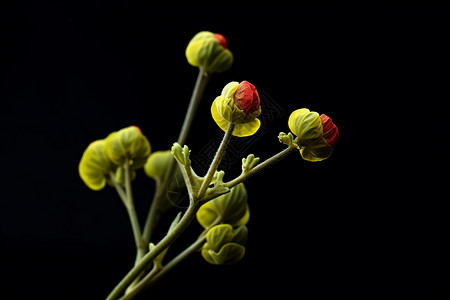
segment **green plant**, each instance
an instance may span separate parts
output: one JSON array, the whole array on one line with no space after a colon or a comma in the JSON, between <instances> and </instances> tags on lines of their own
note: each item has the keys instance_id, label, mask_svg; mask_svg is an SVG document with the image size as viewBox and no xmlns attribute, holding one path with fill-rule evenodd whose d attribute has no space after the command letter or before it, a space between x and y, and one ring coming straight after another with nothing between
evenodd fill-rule
<instances>
[{"instance_id":1,"label":"green plant","mask_svg":"<svg viewBox=\"0 0 450 300\"><path fill-rule=\"evenodd\" d=\"M131 221L137 251L135 265L110 294L107 299L131 299L143 289L152 285L163 275L194 252L200 252L207 262L213 264L229 264L238 262L245 255L245 244L248 232L246 225L249 220L250 212L247 200L247 190L242 182L291 153L298 151L305 160L316 162L328 158L332 153L340 132L328 116L318 114L307 109L298 109L289 116L288 125L292 133L280 133L277 139L287 147L264 161L252 154L242 159L242 168L240 176L228 181L223 181L225 172L218 168L232 136L243 138L255 134L260 127L261 101L256 87L248 81L228 83L217 98L212 102L211 111L212 118L225 133L206 174L202 177L196 173L191 163L189 146L184 145L197 109L209 79L213 73L225 71L231 67L234 58L223 35L203 31L197 34L190 42L186 50L186 56L189 63L199 68L199 72L190 103L179 137L170 150L151 152L151 145L138 126L131 126L109 134L106 138L92 142L84 152L79 165L80 176L87 186L93 190L102 190L107 184L114 187L127 210ZM152 234L157 222L170 206L167 192L170 188L170 180L177 172L182 175L189 201L189 206L182 216L180 212L172 223L165 237L156 244L152 242ZM155 194L143 230L141 230L133 201L132 183L138 168L144 168L146 174L156 182ZM169 248L196 217L200 225L205 228L196 241L168 262L164 263L164 257Z\"/></svg>"}]
</instances>

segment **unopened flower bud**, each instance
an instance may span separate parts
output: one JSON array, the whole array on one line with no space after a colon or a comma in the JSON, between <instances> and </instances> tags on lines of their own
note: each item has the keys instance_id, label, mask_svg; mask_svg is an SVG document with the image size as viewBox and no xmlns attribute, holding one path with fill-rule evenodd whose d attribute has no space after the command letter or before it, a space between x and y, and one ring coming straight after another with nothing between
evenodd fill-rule
<instances>
[{"instance_id":1,"label":"unopened flower bud","mask_svg":"<svg viewBox=\"0 0 450 300\"><path fill-rule=\"evenodd\" d=\"M84 183L92 190L101 190L105 185L110 171L114 171L116 167L108 157L105 152L105 140L97 140L88 145L87 149L84 152L80 161L79 166L79 174Z\"/></svg>"},{"instance_id":2,"label":"unopened flower bud","mask_svg":"<svg viewBox=\"0 0 450 300\"><path fill-rule=\"evenodd\" d=\"M230 82L224 87L220 96L216 97L212 104L211 109L212 117L219 127L224 131L226 131L230 123L235 124L235 126L232 135L241 137L253 135L260 128L260 121L256 118L261 114L260 98L255 86L247 81L242 81L241 83L235 82Z\"/></svg>"},{"instance_id":3,"label":"unopened flower bud","mask_svg":"<svg viewBox=\"0 0 450 300\"><path fill-rule=\"evenodd\" d=\"M310 161L321 161L331 156L339 136L339 132L336 126L328 116L324 115L320 116L317 112L312 112L304 108L295 111L290 115L288 123L290 129L297 137L297 144L299 145L301 154L304 159Z\"/></svg>"},{"instance_id":4,"label":"unopened flower bud","mask_svg":"<svg viewBox=\"0 0 450 300\"><path fill-rule=\"evenodd\" d=\"M247 192L243 183L241 183L231 189L229 193L220 196L202 205L198 211L196 216L198 221L204 228L208 228L212 224L217 222L230 224L234 226L244 225L248 223L250 214L247 202Z\"/></svg>"},{"instance_id":5,"label":"unopened flower bud","mask_svg":"<svg viewBox=\"0 0 450 300\"><path fill-rule=\"evenodd\" d=\"M151 177L155 180L162 180L169 165L172 160L174 159L172 155L170 149L165 151L158 151L154 152L148 157L147 161L144 166L144 170L147 176Z\"/></svg>"},{"instance_id":6,"label":"unopened flower bud","mask_svg":"<svg viewBox=\"0 0 450 300\"><path fill-rule=\"evenodd\" d=\"M201 250L202 255L207 262L218 265L221 264L232 264L241 260L245 253L245 248L243 245L247 239L248 231L245 225L239 227L233 230L232 226L228 224L222 224L213 227L208 232L206 236L206 242Z\"/></svg>"},{"instance_id":7,"label":"unopened flower bud","mask_svg":"<svg viewBox=\"0 0 450 300\"><path fill-rule=\"evenodd\" d=\"M220 34L214 33L207 31L203 31L196 34L189 43L186 49L186 57L189 63L193 66L202 68L204 72L211 73L227 71L231 66L233 62L233 56L228 47L226 39Z\"/></svg>"},{"instance_id":8,"label":"unopened flower bud","mask_svg":"<svg viewBox=\"0 0 450 300\"><path fill-rule=\"evenodd\" d=\"M122 167L128 158L128 160L133 169L137 169L143 166L151 152L151 146L147 139L142 133L139 127L135 126L131 126L112 133L106 138L106 143L105 147L108 157L116 164Z\"/></svg>"}]
</instances>

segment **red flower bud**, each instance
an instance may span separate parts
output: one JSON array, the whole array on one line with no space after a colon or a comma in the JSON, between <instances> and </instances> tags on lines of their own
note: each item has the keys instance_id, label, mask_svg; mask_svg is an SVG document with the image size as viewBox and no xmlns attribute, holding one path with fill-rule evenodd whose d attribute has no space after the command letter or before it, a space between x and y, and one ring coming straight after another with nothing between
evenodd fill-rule
<instances>
[{"instance_id":1,"label":"red flower bud","mask_svg":"<svg viewBox=\"0 0 450 300\"><path fill-rule=\"evenodd\" d=\"M260 109L260 100L259 95L254 85L246 81L242 81L239 85L233 97L235 105L240 109L247 115L248 115Z\"/></svg>"},{"instance_id":2,"label":"red flower bud","mask_svg":"<svg viewBox=\"0 0 450 300\"><path fill-rule=\"evenodd\" d=\"M219 43L223 48L228 49L227 41L224 36L218 33L214 33L214 37L219 41Z\"/></svg>"},{"instance_id":3,"label":"red flower bud","mask_svg":"<svg viewBox=\"0 0 450 300\"><path fill-rule=\"evenodd\" d=\"M320 117L322 123L323 129L323 137L326 139L327 143L333 147L335 147L337 141L339 137L339 131L336 125L333 123L331 118L324 114L323 113Z\"/></svg>"}]
</instances>

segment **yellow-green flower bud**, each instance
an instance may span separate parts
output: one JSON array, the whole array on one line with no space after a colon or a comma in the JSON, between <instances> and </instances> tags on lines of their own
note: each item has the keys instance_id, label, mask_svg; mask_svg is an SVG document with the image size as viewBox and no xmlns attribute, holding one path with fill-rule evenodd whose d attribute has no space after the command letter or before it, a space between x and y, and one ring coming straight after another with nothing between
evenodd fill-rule
<instances>
[{"instance_id":1,"label":"yellow-green flower bud","mask_svg":"<svg viewBox=\"0 0 450 300\"><path fill-rule=\"evenodd\" d=\"M231 189L229 193L220 196L202 205L196 215L198 221L204 228L208 228L212 224L216 222L230 224L234 226L244 225L248 223L250 215L247 200L247 192L243 183L241 183Z\"/></svg>"},{"instance_id":2,"label":"yellow-green flower bud","mask_svg":"<svg viewBox=\"0 0 450 300\"><path fill-rule=\"evenodd\" d=\"M204 72L211 73L217 72L217 73L225 71L229 69L233 62L233 56L228 47L226 39L221 35L207 31L203 31L196 34L189 43L186 49L186 57L189 63L193 66L202 68Z\"/></svg>"},{"instance_id":3,"label":"yellow-green flower bud","mask_svg":"<svg viewBox=\"0 0 450 300\"><path fill-rule=\"evenodd\" d=\"M242 245L246 242L248 231L245 225L239 227L233 230L232 226L228 224L223 224L212 227L208 232L206 236L206 242L203 247L201 253L204 259L211 264L233 264L241 260L245 253L245 247Z\"/></svg>"},{"instance_id":4,"label":"yellow-green flower bud","mask_svg":"<svg viewBox=\"0 0 450 300\"><path fill-rule=\"evenodd\" d=\"M243 137L253 135L260 127L260 121L256 118L261 114L260 98L255 86L247 81L242 81L241 83L235 82L228 83L223 89L220 96L216 97L211 106L211 113L214 120L219 127L224 131L226 131L230 123L235 124L235 127L232 134L235 136Z\"/></svg>"},{"instance_id":5,"label":"yellow-green flower bud","mask_svg":"<svg viewBox=\"0 0 450 300\"><path fill-rule=\"evenodd\" d=\"M305 108L296 110L290 115L288 123L290 130L296 135L298 140L297 143L300 148L300 152L303 158L304 159L310 161L321 161L331 156L339 136L339 131L330 118L324 114L320 115ZM286 135L285 135L280 137L285 139Z\"/></svg>"},{"instance_id":6,"label":"yellow-green flower bud","mask_svg":"<svg viewBox=\"0 0 450 300\"><path fill-rule=\"evenodd\" d=\"M149 142L138 126L131 126L112 133L107 137L105 146L106 152L111 161L120 166L124 165L126 158L128 158L130 164L133 169L137 169L143 166L151 152L151 147Z\"/></svg>"},{"instance_id":7,"label":"yellow-green flower bud","mask_svg":"<svg viewBox=\"0 0 450 300\"><path fill-rule=\"evenodd\" d=\"M144 170L147 176L151 177L155 180L162 180L167 169L170 163L174 158L169 149L165 151L158 151L154 152L149 156L145 165L144 166Z\"/></svg>"},{"instance_id":8,"label":"yellow-green flower bud","mask_svg":"<svg viewBox=\"0 0 450 300\"><path fill-rule=\"evenodd\" d=\"M105 140L97 140L88 145L86 149L83 154L79 164L79 174L84 183L92 190L101 190L105 185L110 171L114 171L116 167L108 157L105 152Z\"/></svg>"}]
</instances>

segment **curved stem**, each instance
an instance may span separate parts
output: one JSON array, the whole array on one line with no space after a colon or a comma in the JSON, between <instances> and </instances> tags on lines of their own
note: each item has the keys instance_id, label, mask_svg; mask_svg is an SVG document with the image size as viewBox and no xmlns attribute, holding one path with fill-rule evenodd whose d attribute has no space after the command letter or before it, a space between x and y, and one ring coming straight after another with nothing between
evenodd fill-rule
<instances>
[{"instance_id":1,"label":"curved stem","mask_svg":"<svg viewBox=\"0 0 450 300\"><path fill-rule=\"evenodd\" d=\"M148 265L152 263L155 258L165 249L171 245L187 227L190 223L195 217L195 213L199 205L191 199L191 203L186 212L180 221L172 231L167 235L149 252L135 265L114 289L107 298L107 300L113 300L118 298L123 294L125 290L128 286Z\"/></svg>"},{"instance_id":2,"label":"curved stem","mask_svg":"<svg viewBox=\"0 0 450 300\"><path fill-rule=\"evenodd\" d=\"M225 152L227 146L232 136L232 133L234 129L235 125L236 124L230 123L229 122L228 126L221 143L213 160L207 173L199 191L198 196L199 199L203 197L205 193L207 188L209 187L211 180L215 173Z\"/></svg>"}]
</instances>

